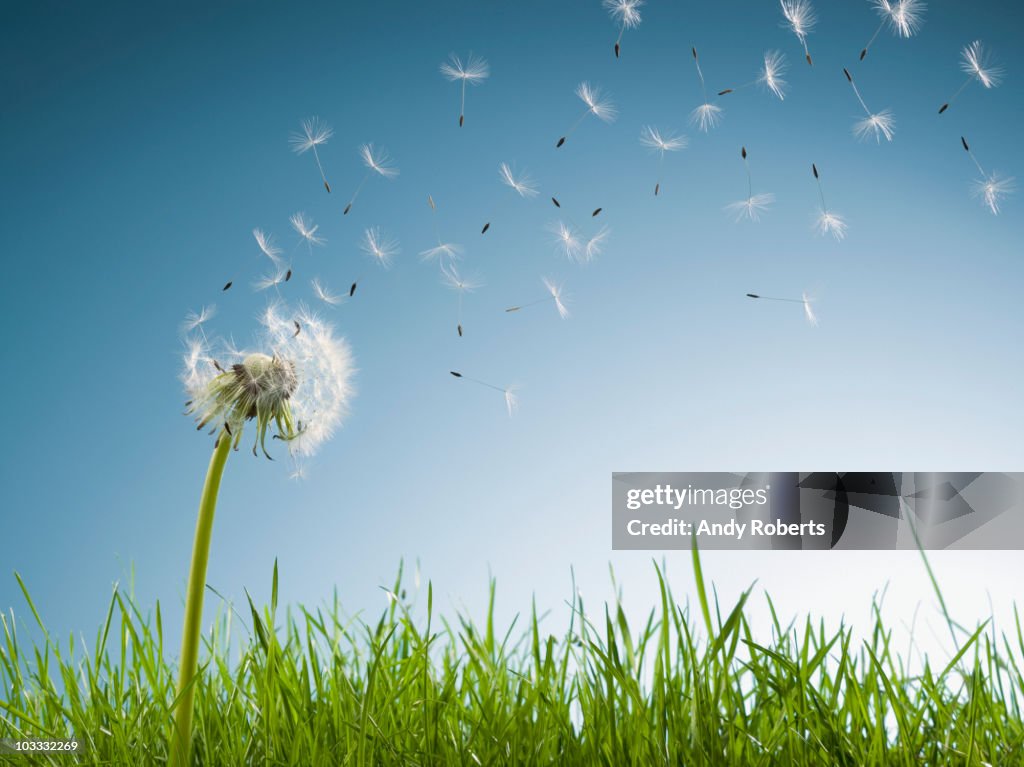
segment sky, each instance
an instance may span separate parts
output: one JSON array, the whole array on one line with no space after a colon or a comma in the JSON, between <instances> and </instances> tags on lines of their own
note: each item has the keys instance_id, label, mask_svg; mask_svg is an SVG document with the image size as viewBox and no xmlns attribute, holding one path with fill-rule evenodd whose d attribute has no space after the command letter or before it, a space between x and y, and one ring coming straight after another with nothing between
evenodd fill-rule
<instances>
[{"instance_id":1,"label":"sky","mask_svg":"<svg viewBox=\"0 0 1024 767\"><path fill-rule=\"evenodd\" d=\"M208 582L229 600L267 599L275 557L281 570L281 601L317 605L337 592L346 610L375 616L402 560L434 583L440 608L481 617L490 574L498 580L498 615L508 620L535 596L556 630L567 623L571 576L592 602L611 597L611 565L631 610L643 615L656 601L653 559L665 561L677 595L693 594L687 555L610 550L612 471L1011 471L1023 468L1021 198L1010 196L997 217L969 194L977 172L959 144L964 134L985 170L1021 175L1021 12L1011 2L929 2L921 33L906 41L884 30L863 62L857 56L879 22L868 2L818 1L810 68L774 1L650 2L614 59L616 27L596 0L508 3L437 3L7 4L0 36L0 155L5 271L0 290L7 333L0 607L28 616L13 570L21 574L52 633L90 633L101 624L112 584L131 585L144 609L160 601L171 647L181 613L198 498L213 443L182 414L180 325L187 311L217 304L208 332L248 342L269 296L250 287L267 265L249 232L262 227L296 255L284 298L309 301L313 276L340 293L359 278L356 296L324 314L350 343L359 368L350 416L296 482L285 461L231 455L217 512ZM938 615L918 556L905 553L708 552L705 566L726 601L756 580L783 611L868 620L871 595L885 587L897 621L922 602L925 616ZM990 613L1008 617L1022 571L1019 552L939 552L932 559L952 610L967 624ZM755 79L764 51L779 49L789 60L784 102L754 86L718 99L725 119L707 135L688 123L702 96L690 50L697 47L710 94ZM456 298L418 253L436 243L434 227L465 250L461 271L486 283L465 299L462 338L456 334ZM586 266L567 261L548 230L560 217L611 231L605 251ZM962 84L959 50L982 39L1007 73L997 89L971 84L942 116L936 110ZM857 142L850 129L861 109L841 72L846 66L873 110L892 109L897 128L893 142ZM468 91L465 126L458 128L459 89L438 72L450 52L489 61L491 78ZM312 157L291 152L288 136L313 115L335 128L321 155L333 192L324 192ZM559 150L554 145L583 110L573 90L583 80L602 86L620 110L614 124L587 118ZM396 180L369 179L347 217L341 211L364 173L356 150L369 141L388 150L402 172ZM748 150L754 191L774 193L775 203L759 222L735 223L723 208L748 193L740 147ZM381 225L402 244L392 269L378 269L357 248L364 229ZM659 163L638 141L644 124L687 134L690 146ZM816 235L815 162L829 206L850 224L842 243ZM510 314L504 308L544 297L542 275L564 282L572 316L563 322L549 304ZM311 215L328 243L311 254L296 248L287 218L299 210ZM542 191L535 200L518 199L497 177L500 161L530 172ZM812 291L821 325L808 327L799 306L750 301L746 292L796 297ZM509 419L500 393L451 378L449 370L520 390L521 409Z\"/></svg>"}]
</instances>

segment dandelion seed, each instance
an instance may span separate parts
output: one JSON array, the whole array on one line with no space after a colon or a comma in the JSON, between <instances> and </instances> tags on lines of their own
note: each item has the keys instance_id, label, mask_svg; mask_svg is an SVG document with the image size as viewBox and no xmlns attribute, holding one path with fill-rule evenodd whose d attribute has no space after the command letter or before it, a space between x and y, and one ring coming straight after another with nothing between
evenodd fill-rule
<instances>
[{"instance_id":1,"label":"dandelion seed","mask_svg":"<svg viewBox=\"0 0 1024 767\"><path fill-rule=\"evenodd\" d=\"M228 281L224 286L222 289L222 292L226 291L232 287L233 283L233 281Z\"/></svg>"},{"instance_id":2,"label":"dandelion seed","mask_svg":"<svg viewBox=\"0 0 1024 767\"><path fill-rule=\"evenodd\" d=\"M506 162L499 163L499 176L503 184L515 191L520 197L525 199L534 197L538 194L538 190L532 178L525 172L517 176L512 167ZM492 216L487 221L481 230L481 234L485 233L490 229Z\"/></svg>"},{"instance_id":3,"label":"dandelion seed","mask_svg":"<svg viewBox=\"0 0 1024 767\"><path fill-rule=\"evenodd\" d=\"M599 215L603 210L603 208L602 207L598 207L592 212L591 217L595 217Z\"/></svg>"},{"instance_id":4,"label":"dandelion seed","mask_svg":"<svg viewBox=\"0 0 1024 767\"><path fill-rule=\"evenodd\" d=\"M372 257L377 263L386 268L390 267L393 259L400 251L398 241L389 236L379 227L373 227L365 230L361 247L364 253Z\"/></svg>"},{"instance_id":5,"label":"dandelion seed","mask_svg":"<svg viewBox=\"0 0 1024 767\"><path fill-rule=\"evenodd\" d=\"M325 144L334 135L331 127L317 117L313 117L303 121L301 132L293 133L290 138L293 151L299 154L312 150L326 191L330 194L331 188L327 180L316 148Z\"/></svg>"},{"instance_id":6,"label":"dandelion seed","mask_svg":"<svg viewBox=\"0 0 1024 767\"><path fill-rule=\"evenodd\" d=\"M692 46L691 50L701 87L704 103L693 110L690 115L690 122L700 130L706 133L718 125L721 120L723 113L722 109L709 101L704 76L699 61L699 57L696 48Z\"/></svg>"},{"instance_id":7,"label":"dandelion seed","mask_svg":"<svg viewBox=\"0 0 1024 767\"><path fill-rule=\"evenodd\" d=\"M526 308L551 301L553 301L559 316L563 319L569 318L569 311L566 305L567 297L563 294L561 286L546 277L542 277L542 281L549 295L539 299L530 302L507 308L506 313L516 312Z\"/></svg>"},{"instance_id":8,"label":"dandelion seed","mask_svg":"<svg viewBox=\"0 0 1024 767\"><path fill-rule=\"evenodd\" d=\"M567 258L573 261L577 261L581 260L582 247L579 237L574 229L562 221L558 221L550 227L552 231L556 236L556 241Z\"/></svg>"},{"instance_id":9,"label":"dandelion seed","mask_svg":"<svg viewBox=\"0 0 1024 767\"><path fill-rule=\"evenodd\" d=\"M1003 75L1003 68L993 65L990 55L981 42L976 40L961 50L961 69L969 76L947 102L940 107L939 114L944 113L971 82L977 80L984 88L989 89L997 87L1002 81Z\"/></svg>"},{"instance_id":10,"label":"dandelion seed","mask_svg":"<svg viewBox=\"0 0 1024 767\"><path fill-rule=\"evenodd\" d=\"M817 19L813 8L807 0L780 0L781 8L786 22L784 26L788 27L798 39L803 47L808 65L814 65L807 44L807 37L816 24Z\"/></svg>"},{"instance_id":11,"label":"dandelion seed","mask_svg":"<svg viewBox=\"0 0 1024 767\"><path fill-rule=\"evenodd\" d=\"M347 215L350 211L364 185L372 176L377 175L390 181L399 175L399 169L393 166L392 160L386 151L376 149L372 143L360 145L359 152L363 162L368 170L356 188L349 201L343 211L343 215Z\"/></svg>"},{"instance_id":12,"label":"dandelion seed","mask_svg":"<svg viewBox=\"0 0 1024 767\"><path fill-rule=\"evenodd\" d=\"M726 208L734 217L736 222L740 222L745 218L755 222L759 220L760 214L768 210L774 200L774 195L769 193L754 194L752 190L752 178L746 149L742 146L741 154L746 172L748 183L748 194L746 199L729 204Z\"/></svg>"},{"instance_id":13,"label":"dandelion seed","mask_svg":"<svg viewBox=\"0 0 1024 767\"><path fill-rule=\"evenodd\" d=\"M585 81L577 86L576 93L577 97L584 102L587 107L556 144L556 148L560 148L587 116L592 115L602 121L608 123L613 122L617 116L617 108L609 100L604 97L600 88L592 85Z\"/></svg>"},{"instance_id":14,"label":"dandelion seed","mask_svg":"<svg viewBox=\"0 0 1024 767\"><path fill-rule=\"evenodd\" d=\"M1005 177L996 172L990 173L986 172L974 155L966 139L961 137L962 145L978 171L981 177L973 182L971 188L972 195L980 198L993 215L999 215L1002 199L1015 191L1015 179L1011 177Z\"/></svg>"},{"instance_id":15,"label":"dandelion seed","mask_svg":"<svg viewBox=\"0 0 1024 767\"><path fill-rule=\"evenodd\" d=\"M815 221L815 225L820 235L831 234L837 241L841 241L845 236L847 227L845 220L841 215L831 212L827 206L817 166L812 163L812 170L819 193L821 207Z\"/></svg>"},{"instance_id":16,"label":"dandelion seed","mask_svg":"<svg viewBox=\"0 0 1024 767\"><path fill-rule=\"evenodd\" d=\"M644 6L644 0L604 0L603 5L613 20L620 25L620 30L614 46L615 57L619 59L622 38L625 30L637 27L641 21L640 7Z\"/></svg>"},{"instance_id":17,"label":"dandelion seed","mask_svg":"<svg viewBox=\"0 0 1024 767\"><path fill-rule=\"evenodd\" d=\"M320 282L319 278L314 278L311 282L311 287L314 294L317 299L330 306L336 306L342 303L343 299L342 296L331 293L329 289Z\"/></svg>"},{"instance_id":18,"label":"dandelion seed","mask_svg":"<svg viewBox=\"0 0 1024 767\"><path fill-rule=\"evenodd\" d=\"M870 0L881 20L874 33L861 51L860 60L863 60L883 28L889 26L898 37L909 38L917 32L923 22L923 15L926 7L924 2L917 0Z\"/></svg>"},{"instance_id":19,"label":"dandelion seed","mask_svg":"<svg viewBox=\"0 0 1024 767\"><path fill-rule=\"evenodd\" d=\"M582 253L584 261L588 262L592 260L603 252L606 241L610 235L610 229L607 227L602 227L599 231L588 239L583 249Z\"/></svg>"},{"instance_id":20,"label":"dandelion seed","mask_svg":"<svg viewBox=\"0 0 1024 767\"><path fill-rule=\"evenodd\" d=\"M813 309L812 304L815 299L811 298L807 292L803 292L801 299L788 298L770 297L752 293L746 293L747 297L759 300L792 303L798 303L802 305L803 313L806 321L813 327L818 326L818 319Z\"/></svg>"},{"instance_id":21,"label":"dandelion seed","mask_svg":"<svg viewBox=\"0 0 1024 767\"><path fill-rule=\"evenodd\" d=\"M300 242L304 242L307 246L311 256L313 245L321 246L326 243L326 239L317 234L319 227L312 222L303 212L297 212L290 217L289 221L292 227L300 237Z\"/></svg>"},{"instance_id":22,"label":"dandelion seed","mask_svg":"<svg viewBox=\"0 0 1024 767\"><path fill-rule=\"evenodd\" d=\"M864 119L856 121L853 127L854 135L861 140L873 135L879 144L883 137L888 141L892 141L894 133L894 118L891 110L886 109L873 114L864 101L854 80L848 70L844 68L843 72L851 86L859 103L867 115Z\"/></svg>"},{"instance_id":23,"label":"dandelion seed","mask_svg":"<svg viewBox=\"0 0 1024 767\"><path fill-rule=\"evenodd\" d=\"M677 135L673 133L663 133L658 129L649 125L642 128L640 138L640 143L653 152L658 154L659 159L658 170L658 177L655 187L655 196L659 195L664 160L666 153L678 151L687 148L688 140L685 135Z\"/></svg>"},{"instance_id":24,"label":"dandelion seed","mask_svg":"<svg viewBox=\"0 0 1024 767\"><path fill-rule=\"evenodd\" d=\"M555 207L560 208L561 206L560 202L554 197L552 197L551 200Z\"/></svg>"},{"instance_id":25,"label":"dandelion seed","mask_svg":"<svg viewBox=\"0 0 1024 767\"><path fill-rule=\"evenodd\" d=\"M216 315L216 306L212 304L211 305L202 307L199 312L191 311L188 312L182 324L182 333L188 333L201 328Z\"/></svg>"},{"instance_id":26,"label":"dandelion seed","mask_svg":"<svg viewBox=\"0 0 1024 767\"><path fill-rule=\"evenodd\" d=\"M458 379L475 383L479 385L502 393L507 411L510 417L513 415L519 404L519 399L515 392L516 386L501 387L473 378L466 376L460 372L454 371L450 371L450 375Z\"/></svg>"},{"instance_id":27,"label":"dandelion seed","mask_svg":"<svg viewBox=\"0 0 1024 767\"><path fill-rule=\"evenodd\" d=\"M275 264L279 264L282 250L274 244L272 235L267 234L258 228L253 228L252 234L257 243L260 250L266 256Z\"/></svg>"},{"instance_id":28,"label":"dandelion seed","mask_svg":"<svg viewBox=\"0 0 1024 767\"><path fill-rule=\"evenodd\" d=\"M272 287L276 288L285 282L290 278L290 270L281 267L260 277L253 285L254 289L258 291L263 291Z\"/></svg>"},{"instance_id":29,"label":"dandelion seed","mask_svg":"<svg viewBox=\"0 0 1024 767\"><path fill-rule=\"evenodd\" d=\"M461 128L464 124L466 84L478 85L488 78L490 73L489 67L486 61L470 53L465 65L457 54L451 53L447 62L441 64L440 71L445 78L451 81L461 83L461 95L459 119L458 123Z\"/></svg>"},{"instance_id":30,"label":"dandelion seed","mask_svg":"<svg viewBox=\"0 0 1024 767\"><path fill-rule=\"evenodd\" d=\"M423 261L438 260L442 267L460 258L463 251L462 246L454 243L439 243L438 245L420 252L420 255Z\"/></svg>"},{"instance_id":31,"label":"dandelion seed","mask_svg":"<svg viewBox=\"0 0 1024 767\"><path fill-rule=\"evenodd\" d=\"M786 83L783 76L787 68L785 55L778 51L769 51L764 54L762 67L757 78L744 84L719 91L717 95L722 96L739 91L754 85L760 85L776 96L779 100L784 100Z\"/></svg>"},{"instance_id":32,"label":"dandelion seed","mask_svg":"<svg viewBox=\"0 0 1024 767\"><path fill-rule=\"evenodd\" d=\"M463 337L462 309L463 297L464 293L469 293L482 286L482 283L469 279L464 278L459 275L453 264L446 267L442 266L442 282L447 286L457 291L458 296L457 303L457 331L459 336Z\"/></svg>"}]
</instances>

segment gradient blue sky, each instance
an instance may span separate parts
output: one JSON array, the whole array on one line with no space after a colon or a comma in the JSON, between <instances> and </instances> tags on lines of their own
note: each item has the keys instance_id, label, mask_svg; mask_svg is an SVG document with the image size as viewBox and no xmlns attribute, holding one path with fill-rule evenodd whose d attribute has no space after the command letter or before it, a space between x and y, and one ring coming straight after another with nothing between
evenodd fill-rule
<instances>
[{"instance_id":1,"label":"gradient blue sky","mask_svg":"<svg viewBox=\"0 0 1024 767\"><path fill-rule=\"evenodd\" d=\"M212 444L181 415L179 324L186 311L214 301L221 312L210 329L247 341L264 300L248 287L264 266L249 231L261 226L290 247L289 214L303 209L319 223L329 245L298 260L286 296L305 299L313 275L340 291L363 275L356 299L330 313L357 355L359 393L343 429L310 464L308 481L291 481L284 463L233 455L223 487L208 581L225 595L266 597L274 557L280 558L283 600L318 604L336 587L348 609L378 608L400 558L419 559L447 606L479 611L493 571L504 616L528 607L530 595L552 608L568 595L571 564L584 591L606 597L610 561L638 610L653 601L650 554L610 551L610 472L640 470L1019 470L1024 466L1020 286L1024 270L1019 196L995 218L967 193L975 172L958 141L966 134L983 165L1021 176L1022 17L1011 2L930 2L923 31L907 42L884 31L864 63L856 57L878 22L868 3L818 0L811 69L773 2L647 3L642 26L625 34L620 61L610 51L617 31L597 0L554 2L513 3L6 4L0 38L0 188L3 192L6 441L0 476L4 488L0 605L25 613L11 570L22 573L51 629L90 632L100 623L111 584L136 568L136 592L144 606L161 599L168 633L176 636L199 491ZM918 560L906 555L716 554L707 563L727 596L758 577L784 609L866 615L870 593L891 578L907 605L927 597ZM985 589L1004 610L1021 569L1019 553L939 556L966 620L986 610ZM697 45L711 92L754 78L764 50L780 48L790 61L785 103L753 88L721 99L725 122L708 136L689 127L686 116L701 101L689 47ZM416 254L434 243L427 194L437 200L441 234L467 247L464 269L487 283L465 301L465 338L455 335L455 298ZM557 218L551 194L581 223L596 206L612 232L606 253L584 268L558 254L545 227ZM941 118L935 110L962 83L958 49L978 37L993 49L1009 77L997 90L972 85ZM841 72L850 66L870 106L894 110L898 127L893 144L858 143L850 133L859 108ZM458 88L437 73L449 51L487 57L493 76L468 94L466 127L457 128ZM553 144L581 110L573 88L583 79L605 87L622 112L612 126L588 119L560 151ZM356 147L369 140L388 148L402 171L396 182L370 181L347 218L340 211L362 174ZM291 153L287 135L314 114L336 129L321 155L335 193L322 191L312 158ZM722 208L747 193L739 146L749 149L756 191L773 192L778 202L760 224L734 224ZM666 159L660 198L651 196L658 163L637 141L647 123L688 133L691 147ZM355 247L364 227L383 225L404 249L393 269L380 273ZM542 296L541 275L562 279L573 298L573 318L563 323L549 306L507 316L503 307ZM811 231L817 200L810 163L818 163L830 206L851 224L842 244ZM810 287L819 297L820 328L806 327L798 306L752 303L743 294L796 295ZM518 200L497 181L501 160L529 169L543 190L535 201ZM450 368L499 384L521 384L522 410L510 421L497 394L450 378ZM678 594L689 591L686 559L669 556Z\"/></svg>"}]
</instances>

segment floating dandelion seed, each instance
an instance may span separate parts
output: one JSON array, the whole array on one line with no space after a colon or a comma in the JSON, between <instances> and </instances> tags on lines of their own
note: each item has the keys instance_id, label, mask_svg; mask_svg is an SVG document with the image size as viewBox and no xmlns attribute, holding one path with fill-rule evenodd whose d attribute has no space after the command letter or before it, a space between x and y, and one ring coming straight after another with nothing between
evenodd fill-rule
<instances>
[{"instance_id":1,"label":"floating dandelion seed","mask_svg":"<svg viewBox=\"0 0 1024 767\"><path fill-rule=\"evenodd\" d=\"M620 25L620 30L614 46L615 57L619 59L621 40L625 30L637 27L641 21L640 7L644 5L644 0L604 0L603 5L614 21Z\"/></svg>"},{"instance_id":2,"label":"floating dandelion seed","mask_svg":"<svg viewBox=\"0 0 1024 767\"><path fill-rule=\"evenodd\" d=\"M990 56L980 41L975 41L962 49L961 56L962 61L961 68L968 76L966 80L953 95L939 110L939 114L944 113L971 82L976 80L987 89L995 88L1002 82L1003 74L1003 69L991 63Z\"/></svg>"},{"instance_id":3,"label":"floating dandelion seed","mask_svg":"<svg viewBox=\"0 0 1024 767\"><path fill-rule=\"evenodd\" d=\"M812 171L818 188L821 205L820 211L816 219L816 227L820 235L832 234L838 242L846 235L847 225L843 217L830 211L827 206L817 166L812 163Z\"/></svg>"},{"instance_id":4,"label":"floating dandelion seed","mask_svg":"<svg viewBox=\"0 0 1024 767\"><path fill-rule=\"evenodd\" d=\"M454 243L440 243L436 246L422 251L419 254L424 261L433 260L438 260L442 267L460 258L463 251L462 246Z\"/></svg>"},{"instance_id":5,"label":"floating dandelion seed","mask_svg":"<svg viewBox=\"0 0 1024 767\"><path fill-rule=\"evenodd\" d=\"M368 168L367 172L359 183L343 211L343 215L347 215L351 209L365 183L375 174L388 180L393 179L399 175L399 169L393 166L392 161L386 150L377 150L372 143L360 145L359 151L363 164Z\"/></svg>"},{"instance_id":6,"label":"floating dandelion seed","mask_svg":"<svg viewBox=\"0 0 1024 767\"><path fill-rule=\"evenodd\" d=\"M567 298L563 294L561 286L543 276L542 281L549 295L533 301L508 308L505 310L507 313L516 312L526 308L551 301L553 301L559 316L563 319L569 318L569 311L566 305Z\"/></svg>"},{"instance_id":7,"label":"floating dandelion seed","mask_svg":"<svg viewBox=\"0 0 1024 767\"><path fill-rule=\"evenodd\" d=\"M565 256L572 261L580 261L582 252L583 252L580 239L574 228L562 221L558 221L550 227L552 232L556 235L556 242L560 247Z\"/></svg>"},{"instance_id":8,"label":"floating dandelion seed","mask_svg":"<svg viewBox=\"0 0 1024 767\"><path fill-rule=\"evenodd\" d=\"M482 283L461 277L453 265L450 265L446 268L442 266L442 280L445 285L457 291L458 296L457 303L457 330L459 337L463 336L462 312L463 296L465 293L469 293L482 286Z\"/></svg>"},{"instance_id":9,"label":"floating dandelion seed","mask_svg":"<svg viewBox=\"0 0 1024 767\"><path fill-rule=\"evenodd\" d=\"M312 150L326 191L330 194L331 188L327 180L316 148L326 143L334 135L331 127L316 116L303 121L301 132L293 133L290 138L293 151L299 154Z\"/></svg>"},{"instance_id":10,"label":"floating dandelion seed","mask_svg":"<svg viewBox=\"0 0 1024 767\"><path fill-rule=\"evenodd\" d=\"M233 281L228 281L224 286L221 292L226 291L232 287L233 283Z\"/></svg>"},{"instance_id":11,"label":"floating dandelion seed","mask_svg":"<svg viewBox=\"0 0 1024 767\"><path fill-rule=\"evenodd\" d=\"M329 289L320 282L319 278L314 278L311 282L311 287L315 297L329 306L336 306L342 303L344 299L342 296L331 293Z\"/></svg>"},{"instance_id":12,"label":"floating dandelion seed","mask_svg":"<svg viewBox=\"0 0 1024 767\"><path fill-rule=\"evenodd\" d=\"M654 190L655 196L659 195L663 164L666 153L678 151L684 149L688 146L687 136L670 133L662 134L657 128L650 126L643 126L639 140L641 144L659 155L658 178Z\"/></svg>"},{"instance_id":13,"label":"floating dandelion seed","mask_svg":"<svg viewBox=\"0 0 1024 767\"><path fill-rule=\"evenodd\" d=\"M798 303L802 305L804 316L807 322L813 327L818 326L818 319L813 309L812 304L815 299L811 298L806 292L803 292L801 299L773 297L764 296L752 293L747 293L746 296L753 299L791 303Z\"/></svg>"},{"instance_id":14,"label":"floating dandelion seed","mask_svg":"<svg viewBox=\"0 0 1024 767\"><path fill-rule=\"evenodd\" d=\"M917 32L923 22L923 15L926 7L925 3L918 0L870 0L881 19L880 23L860 54L860 61L866 57L868 50L885 27L889 26L898 37L909 38Z\"/></svg>"},{"instance_id":15,"label":"floating dandelion seed","mask_svg":"<svg viewBox=\"0 0 1024 767\"><path fill-rule=\"evenodd\" d=\"M443 76L453 82L457 81L461 83L461 95L459 121L460 128L464 125L466 84L478 85L488 78L490 73L489 66L485 60L470 53L465 65L457 54L451 53L447 62L441 64L440 69Z\"/></svg>"},{"instance_id":16,"label":"floating dandelion seed","mask_svg":"<svg viewBox=\"0 0 1024 767\"><path fill-rule=\"evenodd\" d=\"M279 264L282 250L274 244L272 235L268 235L262 230L258 228L253 228L252 234L257 243L260 250L266 256L275 264Z\"/></svg>"},{"instance_id":17,"label":"floating dandelion seed","mask_svg":"<svg viewBox=\"0 0 1024 767\"><path fill-rule=\"evenodd\" d=\"M734 217L737 223L745 218L755 222L759 220L760 214L768 210L774 200L774 194L768 193L752 194L752 178L746 148L742 147L741 153L748 181L748 195L746 199L729 204L726 208Z\"/></svg>"},{"instance_id":18,"label":"floating dandelion seed","mask_svg":"<svg viewBox=\"0 0 1024 767\"><path fill-rule=\"evenodd\" d=\"M693 110L690 116L690 122L706 133L719 124L723 113L722 109L708 101L706 85L696 48L692 46L691 50L700 82L704 103Z\"/></svg>"},{"instance_id":19,"label":"floating dandelion seed","mask_svg":"<svg viewBox=\"0 0 1024 767\"><path fill-rule=\"evenodd\" d=\"M604 225L599 231L587 240L582 251L583 261L588 262L592 260L603 252L606 241L610 235L610 229Z\"/></svg>"},{"instance_id":20,"label":"floating dandelion seed","mask_svg":"<svg viewBox=\"0 0 1024 767\"><path fill-rule=\"evenodd\" d=\"M532 178L525 172L517 176L513 168L506 162L499 163L499 176L503 184L511 188L522 198L533 198L538 194L538 190ZM491 225L491 218L490 216L482 229L480 234L485 234L489 229Z\"/></svg>"},{"instance_id":21,"label":"floating dandelion seed","mask_svg":"<svg viewBox=\"0 0 1024 767\"><path fill-rule=\"evenodd\" d=\"M190 764L193 708L207 570L218 491L231 448L240 445L247 422L253 421L255 436L253 451L260 447L267 456L266 437L272 428L276 438L285 442L294 460L314 454L342 422L352 395L353 360L347 341L335 335L333 327L303 307L295 314L282 304L272 304L261 316L262 328L255 351L226 358L227 366L219 366L205 350L191 345L185 353L182 377L189 401L187 412L195 417L200 429L212 425L217 435L199 507L187 592L169 762L175 765ZM296 320L304 330L298 335L292 334Z\"/></svg>"},{"instance_id":22,"label":"floating dandelion seed","mask_svg":"<svg viewBox=\"0 0 1024 767\"><path fill-rule=\"evenodd\" d=\"M289 220L292 227L300 237L300 243L304 241L312 256L312 248L314 245L321 246L326 243L326 239L317 234L319 227L312 222L303 212L297 212L290 217Z\"/></svg>"},{"instance_id":23,"label":"floating dandelion seed","mask_svg":"<svg viewBox=\"0 0 1024 767\"><path fill-rule=\"evenodd\" d=\"M807 44L807 36L813 29L816 23L816 16L813 8L807 0L780 0L781 7L786 23L783 25L788 27L798 39L803 47L807 64L814 65Z\"/></svg>"},{"instance_id":24,"label":"floating dandelion seed","mask_svg":"<svg viewBox=\"0 0 1024 767\"><path fill-rule=\"evenodd\" d=\"M199 312L189 311L186 315L181 327L182 333L188 333L197 330L203 332L203 326L216 315L216 306L212 304L201 308Z\"/></svg>"},{"instance_id":25,"label":"floating dandelion seed","mask_svg":"<svg viewBox=\"0 0 1024 767\"><path fill-rule=\"evenodd\" d=\"M506 409L510 417L512 417L519 404L519 398L515 393L517 386L500 387L468 376L456 371L450 371L450 375L458 379L472 382L502 393L504 398Z\"/></svg>"},{"instance_id":26,"label":"floating dandelion seed","mask_svg":"<svg viewBox=\"0 0 1024 767\"><path fill-rule=\"evenodd\" d=\"M379 227L373 227L365 230L362 245L362 250L382 266L386 268L390 266L394 257L400 252L398 242L389 236Z\"/></svg>"},{"instance_id":27,"label":"floating dandelion seed","mask_svg":"<svg viewBox=\"0 0 1024 767\"><path fill-rule=\"evenodd\" d=\"M980 198L993 215L998 215L1000 211L1000 206L1002 199L1015 191L1015 179L1011 177L1005 177L997 173L987 173L976 158L965 138L961 137L962 145L982 177L972 183L971 189L972 195Z\"/></svg>"},{"instance_id":28,"label":"floating dandelion seed","mask_svg":"<svg viewBox=\"0 0 1024 767\"><path fill-rule=\"evenodd\" d=\"M276 269L263 275L253 283L254 290L263 291L272 287L276 288L280 285L289 280L291 275L291 270L279 265Z\"/></svg>"},{"instance_id":29,"label":"floating dandelion seed","mask_svg":"<svg viewBox=\"0 0 1024 767\"><path fill-rule=\"evenodd\" d=\"M719 96L727 95L754 85L761 85L774 95L780 100L784 100L786 83L783 76L787 68L785 55L778 51L769 51L764 54L762 67L756 79L735 87L725 89L718 92Z\"/></svg>"},{"instance_id":30,"label":"floating dandelion seed","mask_svg":"<svg viewBox=\"0 0 1024 767\"><path fill-rule=\"evenodd\" d=\"M587 116L592 115L604 122L609 123L615 121L617 114L617 109L610 101L604 97L600 88L592 85L585 81L579 84L575 92L578 98L584 102L587 108L577 119L563 136L556 142L556 148L560 148Z\"/></svg>"},{"instance_id":31,"label":"floating dandelion seed","mask_svg":"<svg viewBox=\"0 0 1024 767\"><path fill-rule=\"evenodd\" d=\"M843 71L846 78L851 85L858 101L866 113L866 118L856 121L853 127L854 134L860 139L864 139L873 135L879 144L883 137L888 141L892 141L894 133L894 118L891 110L886 109L878 113L872 113L864 101L854 80L848 70L844 67Z\"/></svg>"}]
</instances>

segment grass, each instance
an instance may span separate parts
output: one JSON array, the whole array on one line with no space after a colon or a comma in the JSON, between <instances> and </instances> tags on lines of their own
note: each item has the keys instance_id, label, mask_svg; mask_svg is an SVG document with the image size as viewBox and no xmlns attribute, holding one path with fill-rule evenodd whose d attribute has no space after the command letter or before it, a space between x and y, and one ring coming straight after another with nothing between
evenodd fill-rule
<instances>
[{"instance_id":1,"label":"grass","mask_svg":"<svg viewBox=\"0 0 1024 767\"><path fill-rule=\"evenodd\" d=\"M678 605L659 569L660 604L640 626L630 626L617 603L590 615L577 595L564 634L548 635L534 608L521 627L498 632L493 617L495 583L490 582L491 606L480 627L461 617L450 623L435 616L430 585L417 621L397 577L389 608L372 624L343 618L338 602L319 610L278 610L276 563L270 605L259 610L250 599L244 620L225 610L206 634L195 696L193 763L207 765L719 765L882 766L1024 764L1024 725L1022 721L1024 636L1018 614L1012 636L996 635L986 623L967 631L945 615L959 649L953 656L910 673L876 607L874 626L856 643L852 626L828 631L821 622L780 623L773 607L771 637L755 637L744 613L750 590L725 612L707 589L695 550L696 609ZM166 661L160 606L149 616L116 590L94 644L79 658L73 637L66 645L50 639L20 577L27 604L42 633L42 646L21 647L11 618L0 616L0 737L76 737L85 747L78 755L9 756L12 764L159 764L166 761L174 708L175 668Z\"/></svg>"}]
</instances>

